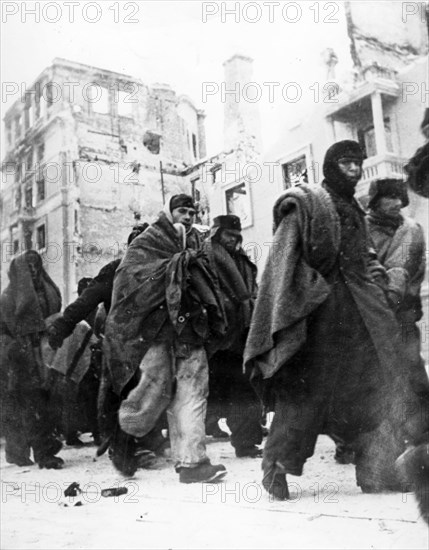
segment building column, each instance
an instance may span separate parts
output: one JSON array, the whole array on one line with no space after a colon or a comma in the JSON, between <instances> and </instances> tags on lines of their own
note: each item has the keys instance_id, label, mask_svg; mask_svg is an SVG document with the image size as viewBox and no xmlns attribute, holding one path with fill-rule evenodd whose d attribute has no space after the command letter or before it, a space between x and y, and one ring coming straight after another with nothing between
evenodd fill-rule
<instances>
[{"instance_id":1,"label":"building column","mask_svg":"<svg viewBox=\"0 0 429 550\"><path fill-rule=\"evenodd\" d=\"M383 112L381 92L375 91L371 96L371 100L372 112L374 127L377 156L384 156L387 152L386 137L385 132Z\"/></svg>"}]
</instances>

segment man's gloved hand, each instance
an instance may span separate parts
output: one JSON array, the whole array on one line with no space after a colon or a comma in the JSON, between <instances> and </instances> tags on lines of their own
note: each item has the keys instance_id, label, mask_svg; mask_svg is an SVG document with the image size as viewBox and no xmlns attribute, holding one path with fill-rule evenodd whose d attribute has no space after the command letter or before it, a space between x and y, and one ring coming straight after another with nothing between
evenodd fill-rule
<instances>
[{"instance_id":1,"label":"man's gloved hand","mask_svg":"<svg viewBox=\"0 0 429 550\"><path fill-rule=\"evenodd\" d=\"M64 338L60 331L53 325L47 329L48 337L48 342L50 347L55 350L61 347L63 343L64 339Z\"/></svg>"},{"instance_id":2,"label":"man's gloved hand","mask_svg":"<svg viewBox=\"0 0 429 550\"><path fill-rule=\"evenodd\" d=\"M387 300L391 308L396 312L398 309L401 303L401 297L398 293L393 290L388 290L386 294Z\"/></svg>"},{"instance_id":3,"label":"man's gloved hand","mask_svg":"<svg viewBox=\"0 0 429 550\"><path fill-rule=\"evenodd\" d=\"M377 279L380 280L386 281L387 277L386 269L377 261L372 260L368 265L367 268L368 275L373 282L378 282Z\"/></svg>"},{"instance_id":4,"label":"man's gloved hand","mask_svg":"<svg viewBox=\"0 0 429 550\"><path fill-rule=\"evenodd\" d=\"M67 338L72 332L69 328L65 321L62 317L58 317L57 319L47 326L48 342L51 348L55 350L61 347L65 338Z\"/></svg>"}]
</instances>

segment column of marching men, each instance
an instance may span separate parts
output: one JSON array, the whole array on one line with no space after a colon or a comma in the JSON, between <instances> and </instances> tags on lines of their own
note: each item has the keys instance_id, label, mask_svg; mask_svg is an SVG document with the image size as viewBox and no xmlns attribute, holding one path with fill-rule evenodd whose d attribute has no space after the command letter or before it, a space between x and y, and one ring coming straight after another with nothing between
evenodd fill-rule
<instances>
[{"instance_id":1,"label":"column of marching men","mask_svg":"<svg viewBox=\"0 0 429 550\"><path fill-rule=\"evenodd\" d=\"M40 468L63 468L64 462L58 455L62 436L68 445L82 445L78 432L91 432L99 455L107 451L116 470L128 476L151 464L169 448L180 483L217 482L227 474L223 464L212 464L206 450L206 435L227 436L219 427L218 420L225 417L236 457L262 457L262 485L270 495L282 501L289 498L287 475L302 475L305 461L312 456L319 433L328 435L336 442L336 461L355 463L357 484L365 493L402 489L404 480L417 473L423 513L427 519L429 386L420 349L418 322L422 316L420 292L425 272L425 245L422 228L401 211L408 204L407 187L402 180L381 179L370 184L368 212L364 211L353 194L362 175L363 153L358 143L344 140L331 146L325 154L322 185L298 184L284 191L273 207L273 244L257 287L256 267L243 251L240 219L234 215L217 216L204 236L193 226L198 211L190 195L172 195L154 223L133 227L124 257L107 264L94 279L84 279L79 282L78 298L61 313L61 293L44 268L40 254L29 250L11 260L8 286L1 296L2 429L6 440L6 461L23 467L36 462ZM275 414L263 449L263 417L268 411Z\"/></svg>"}]
</instances>

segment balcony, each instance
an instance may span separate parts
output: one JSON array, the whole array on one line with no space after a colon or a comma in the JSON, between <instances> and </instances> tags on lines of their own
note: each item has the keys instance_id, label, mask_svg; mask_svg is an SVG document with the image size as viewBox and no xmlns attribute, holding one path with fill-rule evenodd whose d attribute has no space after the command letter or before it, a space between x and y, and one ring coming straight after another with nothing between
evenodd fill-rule
<instances>
[{"instance_id":1,"label":"balcony","mask_svg":"<svg viewBox=\"0 0 429 550\"><path fill-rule=\"evenodd\" d=\"M31 222L36 220L37 218L36 212L36 208L26 206L21 208L18 214L18 220L22 222Z\"/></svg>"},{"instance_id":2,"label":"balcony","mask_svg":"<svg viewBox=\"0 0 429 550\"><path fill-rule=\"evenodd\" d=\"M362 178L358 184L356 191L356 197L365 197L367 194L370 182L382 178L393 178L404 179L404 172L403 167L409 160L405 158L391 153L387 153L383 155L377 155L369 158L364 161Z\"/></svg>"}]
</instances>

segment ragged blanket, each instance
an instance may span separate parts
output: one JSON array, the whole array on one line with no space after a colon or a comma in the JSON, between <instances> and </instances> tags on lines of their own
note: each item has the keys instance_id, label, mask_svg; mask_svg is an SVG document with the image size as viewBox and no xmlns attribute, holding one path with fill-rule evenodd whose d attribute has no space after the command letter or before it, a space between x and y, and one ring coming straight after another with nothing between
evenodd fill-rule
<instances>
[{"instance_id":1,"label":"ragged blanket","mask_svg":"<svg viewBox=\"0 0 429 550\"><path fill-rule=\"evenodd\" d=\"M132 242L115 274L111 307L106 323L104 345L104 352L115 392L119 394L131 379L137 370L143 357L153 341L158 338L161 330L173 340L181 334L185 324L185 312L182 316L182 309L191 303L200 307L203 316L207 315L211 333L222 333L225 329L225 320L216 284L203 259L196 250L184 248L181 236L165 214L161 213L158 220ZM206 339L210 338L210 334L203 334L207 323L198 316L193 326L195 332Z\"/></svg>"},{"instance_id":2,"label":"ragged blanket","mask_svg":"<svg viewBox=\"0 0 429 550\"><path fill-rule=\"evenodd\" d=\"M287 191L277 202L274 208L274 229L273 246L263 273L245 351L245 366L251 370L254 377L270 378L304 346L307 338L307 319L326 299L332 290L324 276L331 271L339 260L340 227L335 206L327 191L321 187L302 184ZM418 440L427 421L422 421L422 413L425 417L429 411L428 393L416 394L410 384L409 366L402 350L401 335L393 311L389 308L383 289L363 275L343 272L344 279L370 336L377 354L384 380L388 381L383 397L386 414L390 414L396 425L401 427L407 438Z\"/></svg>"},{"instance_id":3,"label":"ragged blanket","mask_svg":"<svg viewBox=\"0 0 429 550\"><path fill-rule=\"evenodd\" d=\"M335 208L326 191L319 187L310 187L302 185L291 189L277 201L274 207L274 234L272 244L259 287L259 291L244 355L245 365L256 361L263 378L270 378L304 344L306 337L306 319L328 296L330 289L322 274L332 270L339 248L340 230ZM287 223L292 216L296 223Z\"/></svg>"}]
</instances>

